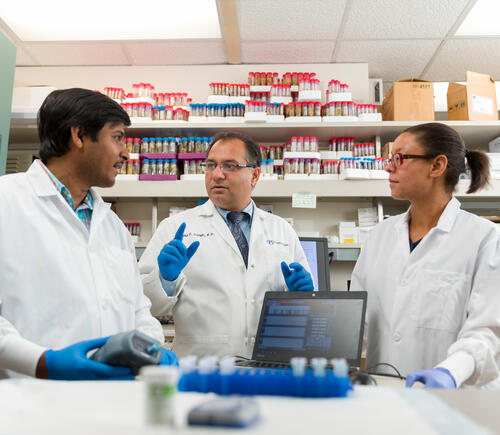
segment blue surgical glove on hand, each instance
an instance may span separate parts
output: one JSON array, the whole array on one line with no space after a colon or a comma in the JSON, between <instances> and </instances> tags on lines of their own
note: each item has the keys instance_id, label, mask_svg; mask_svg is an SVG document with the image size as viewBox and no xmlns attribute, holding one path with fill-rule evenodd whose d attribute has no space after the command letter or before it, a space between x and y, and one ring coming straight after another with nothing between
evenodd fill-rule
<instances>
[{"instance_id":1,"label":"blue surgical glove on hand","mask_svg":"<svg viewBox=\"0 0 500 435\"><path fill-rule=\"evenodd\" d=\"M425 388L433 388L456 389L456 382L454 378L448 370L444 368L438 367L431 370L421 370L414 372L410 374L406 377L406 387L412 387L415 382L422 382L425 386Z\"/></svg>"},{"instance_id":2,"label":"blue surgical glove on hand","mask_svg":"<svg viewBox=\"0 0 500 435\"><path fill-rule=\"evenodd\" d=\"M87 357L87 353L91 350L103 346L110 337L101 338L83 341L59 350L48 350L45 354L45 361L49 379L58 380L132 380L135 378L131 373L130 368L122 367L112 366L95 361Z\"/></svg>"},{"instance_id":3,"label":"blue surgical glove on hand","mask_svg":"<svg viewBox=\"0 0 500 435\"><path fill-rule=\"evenodd\" d=\"M173 365L177 366L179 365L177 357L175 353L166 349L162 348L162 353L161 358L158 364L159 365Z\"/></svg>"},{"instance_id":4,"label":"blue surgical glove on hand","mask_svg":"<svg viewBox=\"0 0 500 435\"><path fill-rule=\"evenodd\" d=\"M290 268L284 260L281 264L281 267L284 278L289 291L314 291L314 285L310 274L301 264L297 263L290 263Z\"/></svg>"},{"instance_id":5,"label":"blue surgical glove on hand","mask_svg":"<svg viewBox=\"0 0 500 435\"><path fill-rule=\"evenodd\" d=\"M176 279L198 249L200 243L197 241L193 242L187 249L183 243L183 239L186 223L182 223L179 227L175 235L174 239L165 245L158 256L158 262L160 273L165 280L172 281Z\"/></svg>"}]
</instances>

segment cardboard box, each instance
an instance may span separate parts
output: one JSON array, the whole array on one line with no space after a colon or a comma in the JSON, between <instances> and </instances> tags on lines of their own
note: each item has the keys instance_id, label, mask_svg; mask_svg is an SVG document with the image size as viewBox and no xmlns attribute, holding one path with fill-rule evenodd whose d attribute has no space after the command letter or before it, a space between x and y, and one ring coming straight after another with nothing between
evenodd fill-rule
<instances>
[{"instance_id":1,"label":"cardboard box","mask_svg":"<svg viewBox=\"0 0 500 435\"><path fill-rule=\"evenodd\" d=\"M490 75L466 71L466 85L462 85L457 83L449 83L447 95L448 113L448 120L473 120L477 121L490 120L498 120L498 115L495 84Z\"/></svg>"},{"instance_id":2,"label":"cardboard box","mask_svg":"<svg viewBox=\"0 0 500 435\"><path fill-rule=\"evenodd\" d=\"M415 120L430 121L434 120L434 96L433 83L427 81L415 79L407 79L394 82L385 97L381 109L383 120L392 120L411 121Z\"/></svg>"},{"instance_id":3,"label":"cardboard box","mask_svg":"<svg viewBox=\"0 0 500 435\"><path fill-rule=\"evenodd\" d=\"M359 237L358 227L357 227L355 222L345 221L341 221L343 222L339 222L339 239L340 243L358 243Z\"/></svg>"}]
</instances>

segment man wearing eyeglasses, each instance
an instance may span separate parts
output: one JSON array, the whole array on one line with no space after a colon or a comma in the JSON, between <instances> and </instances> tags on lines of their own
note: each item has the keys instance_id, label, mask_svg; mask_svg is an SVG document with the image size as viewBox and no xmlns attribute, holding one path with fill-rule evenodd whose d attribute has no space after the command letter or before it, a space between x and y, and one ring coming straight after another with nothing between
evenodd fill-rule
<instances>
[{"instance_id":1,"label":"man wearing eyeglasses","mask_svg":"<svg viewBox=\"0 0 500 435\"><path fill-rule=\"evenodd\" d=\"M153 316L173 313L176 330L174 347L178 355L232 355L251 356L261 308L265 292L282 290L299 291L313 291L313 285L306 258L296 234L288 223L281 218L258 209L250 197L260 175L260 149L251 139L235 133L228 132L216 135L207 153L205 183L209 199L205 204L166 219L159 225L139 263L145 293L151 299Z\"/></svg>"}]
</instances>

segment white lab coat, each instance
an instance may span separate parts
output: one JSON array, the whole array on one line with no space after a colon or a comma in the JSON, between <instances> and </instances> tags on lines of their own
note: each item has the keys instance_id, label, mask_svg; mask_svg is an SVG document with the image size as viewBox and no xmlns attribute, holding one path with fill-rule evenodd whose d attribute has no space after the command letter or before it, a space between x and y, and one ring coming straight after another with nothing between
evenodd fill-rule
<instances>
[{"instance_id":1,"label":"white lab coat","mask_svg":"<svg viewBox=\"0 0 500 435\"><path fill-rule=\"evenodd\" d=\"M152 300L152 314L157 315L166 314L173 310L175 329L174 349L179 356L190 354L201 355L232 355L251 356L264 295L268 291L278 291L286 289L280 266L281 261L300 263L309 270L306 258L297 236L291 226L280 217L254 207L249 245L248 266L246 270L240 251L229 228L209 199L205 204L168 218L161 222L141 258L139 263L145 294ZM195 241L201 242L199 248L177 280L176 297L167 297L160 283L157 257L164 245L172 240L181 222L187 223L183 243L188 246Z\"/></svg>"},{"instance_id":2,"label":"white lab coat","mask_svg":"<svg viewBox=\"0 0 500 435\"><path fill-rule=\"evenodd\" d=\"M448 369L456 379L457 384L484 385L498 377L500 362L500 239L494 224L460 209L460 203L453 197L441 215L437 225L422 240L410 255L409 247L408 212L391 218L377 225L368 238L353 272L351 290L368 290L367 323L367 368L381 362L391 363L404 375L420 369L430 369L438 365ZM389 367L379 366L377 371L395 374Z\"/></svg>"},{"instance_id":3,"label":"white lab coat","mask_svg":"<svg viewBox=\"0 0 500 435\"><path fill-rule=\"evenodd\" d=\"M123 224L93 189L94 209L89 232L57 190L39 162L35 161L27 172L0 177L0 298L3 302L0 320L0 378L15 375L7 367L16 367L19 373L34 375L38 359L46 348L61 348L82 340L105 336L136 328L164 343L161 325L150 315L150 301L144 296L131 237Z\"/></svg>"}]
</instances>

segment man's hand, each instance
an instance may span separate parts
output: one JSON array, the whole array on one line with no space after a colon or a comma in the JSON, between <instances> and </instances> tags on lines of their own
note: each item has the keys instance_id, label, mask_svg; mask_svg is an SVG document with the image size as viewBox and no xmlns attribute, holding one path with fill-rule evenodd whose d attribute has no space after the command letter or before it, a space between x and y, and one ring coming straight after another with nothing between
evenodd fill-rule
<instances>
[{"instance_id":1,"label":"man's hand","mask_svg":"<svg viewBox=\"0 0 500 435\"><path fill-rule=\"evenodd\" d=\"M165 244L158 257L158 262L160 273L165 280L172 281L176 279L185 267L197 250L200 244L198 241L193 242L187 249L183 242L183 237L186 223L182 223L178 229L173 240Z\"/></svg>"},{"instance_id":2,"label":"man's hand","mask_svg":"<svg viewBox=\"0 0 500 435\"><path fill-rule=\"evenodd\" d=\"M291 263L289 267L284 260L281 264L281 267L284 278L289 291L314 291L314 285L310 273L299 263Z\"/></svg>"},{"instance_id":3,"label":"man's hand","mask_svg":"<svg viewBox=\"0 0 500 435\"><path fill-rule=\"evenodd\" d=\"M133 380L134 378L129 368L112 366L95 361L87 357L87 353L91 350L103 346L110 337L101 338L83 341L69 346L60 350L49 350L44 353L39 361L36 373L38 377L46 378L56 380Z\"/></svg>"}]
</instances>

